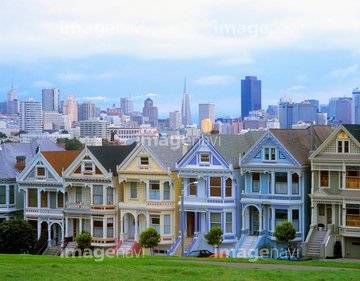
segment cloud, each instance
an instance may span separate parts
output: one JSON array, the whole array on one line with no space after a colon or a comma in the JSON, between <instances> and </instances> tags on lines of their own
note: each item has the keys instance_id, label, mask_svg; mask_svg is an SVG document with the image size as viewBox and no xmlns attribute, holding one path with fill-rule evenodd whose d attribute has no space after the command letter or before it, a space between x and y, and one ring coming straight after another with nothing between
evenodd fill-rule
<instances>
[{"instance_id":1,"label":"cloud","mask_svg":"<svg viewBox=\"0 0 360 281\"><path fill-rule=\"evenodd\" d=\"M93 97L87 97L81 98L82 100L91 101L104 102L115 101L119 101L119 99L117 98L112 98L101 96L97 96Z\"/></svg>"},{"instance_id":2,"label":"cloud","mask_svg":"<svg viewBox=\"0 0 360 281\"><path fill-rule=\"evenodd\" d=\"M159 94L148 93L147 95L146 93L146 97L157 96L159 96Z\"/></svg>"},{"instance_id":3,"label":"cloud","mask_svg":"<svg viewBox=\"0 0 360 281\"><path fill-rule=\"evenodd\" d=\"M57 78L61 81L78 81L86 79L86 75L83 73L61 73L63 74L59 74Z\"/></svg>"},{"instance_id":4,"label":"cloud","mask_svg":"<svg viewBox=\"0 0 360 281\"><path fill-rule=\"evenodd\" d=\"M62 73L58 75L58 80L63 81L77 81L89 79L104 80L112 79L120 76L120 74L118 72L114 71L109 71L105 72L96 74L74 73L68 72L70 73Z\"/></svg>"},{"instance_id":5,"label":"cloud","mask_svg":"<svg viewBox=\"0 0 360 281\"><path fill-rule=\"evenodd\" d=\"M297 86L293 86L289 88L287 88L287 91L300 90L306 88L304 86L300 85L295 85Z\"/></svg>"},{"instance_id":6,"label":"cloud","mask_svg":"<svg viewBox=\"0 0 360 281\"><path fill-rule=\"evenodd\" d=\"M351 66L347 67L349 68L333 70L330 74L330 76L335 77L345 77L357 71L358 67L358 65L355 65Z\"/></svg>"},{"instance_id":7,"label":"cloud","mask_svg":"<svg viewBox=\"0 0 360 281\"><path fill-rule=\"evenodd\" d=\"M232 83L235 78L236 77L224 75L215 75L213 76L208 76L202 77L198 79L195 81L197 84L208 85L213 85L228 84Z\"/></svg>"},{"instance_id":8,"label":"cloud","mask_svg":"<svg viewBox=\"0 0 360 281\"><path fill-rule=\"evenodd\" d=\"M35 81L32 85L32 87L47 88L49 88L53 86L51 82L50 81L46 81L45 80L41 81Z\"/></svg>"}]
</instances>

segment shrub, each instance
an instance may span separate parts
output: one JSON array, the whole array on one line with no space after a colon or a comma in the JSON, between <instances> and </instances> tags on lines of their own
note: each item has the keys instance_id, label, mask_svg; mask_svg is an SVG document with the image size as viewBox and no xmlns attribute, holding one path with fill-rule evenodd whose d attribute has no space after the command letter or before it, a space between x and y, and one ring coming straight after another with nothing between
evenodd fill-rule
<instances>
[{"instance_id":1,"label":"shrub","mask_svg":"<svg viewBox=\"0 0 360 281\"><path fill-rule=\"evenodd\" d=\"M92 236L88 233L84 231L79 235L77 236L75 240L77 243L80 249L84 250L84 249L92 247L91 246L92 240Z\"/></svg>"},{"instance_id":2,"label":"shrub","mask_svg":"<svg viewBox=\"0 0 360 281\"><path fill-rule=\"evenodd\" d=\"M139 244L143 247L152 249L157 246L160 240L160 236L161 237L156 230L155 228L149 227L149 228L141 232L140 237Z\"/></svg>"},{"instance_id":3,"label":"shrub","mask_svg":"<svg viewBox=\"0 0 360 281\"><path fill-rule=\"evenodd\" d=\"M204 235L204 237L207 243L210 245L217 247L222 243L223 239L223 230L220 228L222 227L214 227L210 229L208 233Z\"/></svg>"},{"instance_id":4,"label":"shrub","mask_svg":"<svg viewBox=\"0 0 360 281\"><path fill-rule=\"evenodd\" d=\"M292 254L290 245L290 241L296 238L296 229L293 227L291 222L285 221L278 225L276 226L275 230L274 235L278 241L279 241L287 243L287 249L289 252L289 261L290 259L290 255Z\"/></svg>"}]
</instances>

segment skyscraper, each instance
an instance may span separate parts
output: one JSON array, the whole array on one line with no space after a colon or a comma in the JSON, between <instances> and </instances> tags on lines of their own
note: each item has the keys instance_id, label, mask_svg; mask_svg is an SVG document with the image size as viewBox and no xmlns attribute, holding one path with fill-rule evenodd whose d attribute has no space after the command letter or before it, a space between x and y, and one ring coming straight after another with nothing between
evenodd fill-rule
<instances>
[{"instance_id":1,"label":"skyscraper","mask_svg":"<svg viewBox=\"0 0 360 281\"><path fill-rule=\"evenodd\" d=\"M47 88L42 90L42 110L45 111L53 111L58 112L59 110L59 89L55 88Z\"/></svg>"},{"instance_id":2,"label":"skyscraper","mask_svg":"<svg viewBox=\"0 0 360 281\"><path fill-rule=\"evenodd\" d=\"M246 76L244 81L244 79L241 80L241 116L243 119L248 116L250 111L261 109L261 80L257 80L257 76Z\"/></svg>"},{"instance_id":3,"label":"skyscraper","mask_svg":"<svg viewBox=\"0 0 360 281\"><path fill-rule=\"evenodd\" d=\"M121 104L122 113L127 115L133 112L134 111L133 108L133 101L130 97L128 98L121 98L120 102Z\"/></svg>"},{"instance_id":4,"label":"skyscraper","mask_svg":"<svg viewBox=\"0 0 360 281\"><path fill-rule=\"evenodd\" d=\"M25 133L41 133L42 131L42 117L41 102L36 101L31 98L24 99L26 100L20 102L20 109L19 113L20 125L20 130L25 131L27 132Z\"/></svg>"},{"instance_id":5,"label":"skyscraper","mask_svg":"<svg viewBox=\"0 0 360 281\"><path fill-rule=\"evenodd\" d=\"M353 89L352 96L352 124L360 124L360 90L357 86L357 88Z\"/></svg>"},{"instance_id":6,"label":"skyscraper","mask_svg":"<svg viewBox=\"0 0 360 281\"><path fill-rule=\"evenodd\" d=\"M187 82L185 77L184 89L183 96L181 113L182 119L182 124L185 126L192 124L191 117L190 104L189 100L189 96L187 88Z\"/></svg>"},{"instance_id":7,"label":"skyscraper","mask_svg":"<svg viewBox=\"0 0 360 281\"><path fill-rule=\"evenodd\" d=\"M98 117L97 110L97 108L94 102L90 102L88 101L81 104L78 104L78 121L82 121L87 120L91 118L95 118Z\"/></svg>"},{"instance_id":8,"label":"skyscraper","mask_svg":"<svg viewBox=\"0 0 360 281\"><path fill-rule=\"evenodd\" d=\"M174 111L176 112L170 112L169 115L169 126L170 128L179 129L181 127L182 123L182 117L180 112L178 111Z\"/></svg>"},{"instance_id":9,"label":"skyscraper","mask_svg":"<svg viewBox=\"0 0 360 281\"><path fill-rule=\"evenodd\" d=\"M199 103L199 127L201 127L202 121L202 120L207 119L209 119L214 125L215 121L215 103L211 102L207 103Z\"/></svg>"},{"instance_id":10,"label":"skyscraper","mask_svg":"<svg viewBox=\"0 0 360 281\"><path fill-rule=\"evenodd\" d=\"M77 102L73 97L72 95L68 95L68 98L64 100L63 110L63 114L71 114L72 116L72 121L78 121L78 109Z\"/></svg>"},{"instance_id":11,"label":"skyscraper","mask_svg":"<svg viewBox=\"0 0 360 281\"><path fill-rule=\"evenodd\" d=\"M149 123L153 126L157 126L158 124L158 108L153 106L153 100L152 102L151 98L147 98L144 102L143 112L143 116L149 118Z\"/></svg>"}]
</instances>

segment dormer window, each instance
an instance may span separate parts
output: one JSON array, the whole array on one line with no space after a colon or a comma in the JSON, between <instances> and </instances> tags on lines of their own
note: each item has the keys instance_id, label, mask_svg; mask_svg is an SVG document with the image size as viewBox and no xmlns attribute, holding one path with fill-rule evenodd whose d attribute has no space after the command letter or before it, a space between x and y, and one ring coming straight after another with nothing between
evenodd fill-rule
<instances>
[{"instance_id":1,"label":"dormer window","mask_svg":"<svg viewBox=\"0 0 360 281\"><path fill-rule=\"evenodd\" d=\"M275 159L276 148L264 148L264 160L270 161L274 161L277 159Z\"/></svg>"},{"instance_id":2,"label":"dormer window","mask_svg":"<svg viewBox=\"0 0 360 281\"><path fill-rule=\"evenodd\" d=\"M140 159L140 165L143 166L148 166L149 164L149 157L147 156L141 156Z\"/></svg>"},{"instance_id":3,"label":"dormer window","mask_svg":"<svg viewBox=\"0 0 360 281\"><path fill-rule=\"evenodd\" d=\"M200 163L209 164L210 162L210 154L208 153L201 153L200 156Z\"/></svg>"},{"instance_id":4,"label":"dormer window","mask_svg":"<svg viewBox=\"0 0 360 281\"><path fill-rule=\"evenodd\" d=\"M339 135L337 141L337 152L340 153L349 153L349 139L347 135L343 133Z\"/></svg>"}]
</instances>

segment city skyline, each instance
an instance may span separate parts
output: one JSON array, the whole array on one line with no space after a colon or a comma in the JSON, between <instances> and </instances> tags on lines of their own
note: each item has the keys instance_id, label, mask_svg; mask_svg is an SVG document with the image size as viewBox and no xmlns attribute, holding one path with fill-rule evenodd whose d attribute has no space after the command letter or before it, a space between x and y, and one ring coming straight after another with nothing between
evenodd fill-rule
<instances>
[{"instance_id":1,"label":"city skyline","mask_svg":"<svg viewBox=\"0 0 360 281\"><path fill-rule=\"evenodd\" d=\"M199 103L213 101L217 106L217 116L240 116L240 81L246 76L257 76L262 82L263 108L278 102L287 88L288 96L296 103L315 96L323 103L327 103L329 97L351 96L352 89L360 86L360 78L357 28L360 24L357 4L351 0L349 5L330 4L324 9L323 5L305 2L288 5L284 2L274 3L263 2L259 5L252 2L229 1L220 5L216 0L205 3L166 3L161 10L146 2L121 4L116 1L110 1L107 6L71 4L72 9L65 8L71 3L66 1L54 5L44 2L22 3L22 9L18 9L15 2L0 4L1 29L4 44L0 47L2 55L0 62L0 93L3 97L11 88L12 79L20 100L30 97L41 101L41 89L48 87L55 87L61 90L61 101L71 94L80 102L93 101L102 108L109 107L131 93L135 111L141 111L143 100L150 96L159 109L159 118L166 118L169 112L180 110L184 77L187 77L193 122L197 120L197 107ZM264 13L275 8L277 13ZM15 22L11 16L15 14L19 16ZM41 12L47 10L46 18Z\"/></svg>"}]
</instances>

